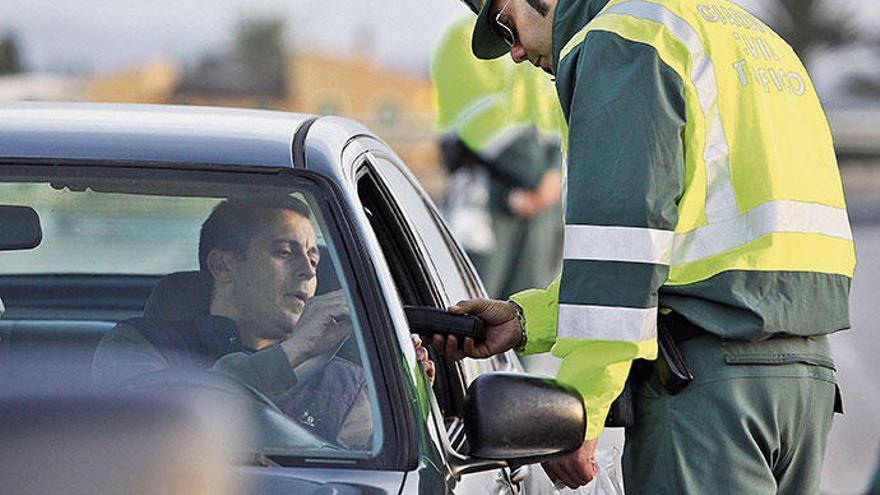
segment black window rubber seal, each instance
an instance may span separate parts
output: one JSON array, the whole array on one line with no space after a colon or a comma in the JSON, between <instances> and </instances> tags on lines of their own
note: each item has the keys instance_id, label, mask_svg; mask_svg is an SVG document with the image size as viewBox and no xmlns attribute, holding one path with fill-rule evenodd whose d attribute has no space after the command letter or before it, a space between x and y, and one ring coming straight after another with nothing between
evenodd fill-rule
<instances>
[{"instance_id":1,"label":"black window rubber seal","mask_svg":"<svg viewBox=\"0 0 880 495\"><path fill-rule=\"evenodd\" d=\"M292 144L292 152L294 161L293 166L298 169L306 169L306 150L304 144L310 127L317 121L319 117L312 117L304 122L297 130L294 136Z\"/></svg>"}]
</instances>

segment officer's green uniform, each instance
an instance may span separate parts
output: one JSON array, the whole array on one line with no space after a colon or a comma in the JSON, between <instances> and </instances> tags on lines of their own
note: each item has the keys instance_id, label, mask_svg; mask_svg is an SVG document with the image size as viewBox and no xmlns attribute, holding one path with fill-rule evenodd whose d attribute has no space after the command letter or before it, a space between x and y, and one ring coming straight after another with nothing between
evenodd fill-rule
<instances>
[{"instance_id":1,"label":"officer's green uniform","mask_svg":"<svg viewBox=\"0 0 880 495\"><path fill-rule=\"evenodd\" d=\"M546 285L558 274L561 256L561 210L553 207L531 219L514 215L507 206L508 195L515 189L534 190L546 172L561 167L560 143L564 124L553 86L541 72L529 66L518 66L505 59L481 62L470 52L474 19L470 17L454 22L444 33L433 52L431 69L438 128L443 135L454 135L482 160L489 173L489 207L496 247L482 259L472 256L488 292L495 297L505 297L524 288Z\"/></svg>"},{"instance_id":2,"label":"officer's green uniform","mask_svg":"<svg viewBox=\"0 0 880 495\"><path fill-rule=\"evenodd\" d=\"M708 332L681 345L697 380L675 397L659 385L657 376L650 376L637 393L636 427L628 429L623 473L628 493L817 493L820 469L835 396L833 365L825 335L848 328L848 295L856 257L829 128L808 74L789 46L760 21L727 0L558 0L553 27L553 45L557 90L569 125L563 274L545 290L532 290L511 297L525 309L529 353L551 351L563 360L557 377L581 390L589 416L587 438L599 435L610 404L621 391L633 358L655 359L658 312L673 311ZM476 55L495 56L505 47L487 54L477 33Z\"/></svg>"}]
</instances>

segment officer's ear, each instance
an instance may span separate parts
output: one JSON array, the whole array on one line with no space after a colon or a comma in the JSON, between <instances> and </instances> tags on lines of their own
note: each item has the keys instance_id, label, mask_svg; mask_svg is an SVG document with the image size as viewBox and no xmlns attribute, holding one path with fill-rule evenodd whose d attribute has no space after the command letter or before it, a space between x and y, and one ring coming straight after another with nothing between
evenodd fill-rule
<instances>
[{"instance_id":1,"label":"officer's ear","mask_svg":"<svg viewBox=\"0 0 880 495\"><path fill-rule=\"evenodd\" d=\"M206 259L208 270L213 280L215 285L222 285L231 283L233 279L235 265L237 258L234 252L215 249L210 251Z\"/></svg>"}]
</instances>

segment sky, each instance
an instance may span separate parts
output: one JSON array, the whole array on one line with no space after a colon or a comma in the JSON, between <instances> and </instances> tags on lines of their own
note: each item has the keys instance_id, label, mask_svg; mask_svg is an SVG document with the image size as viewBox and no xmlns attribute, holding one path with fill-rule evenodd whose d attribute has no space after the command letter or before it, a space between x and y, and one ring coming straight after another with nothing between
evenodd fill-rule
<instances>
[{"instance_id":1,"label":"sky","mask_svg":"<svg viewBox=\"0 0 880 495\"><path fill-rule=\"evenodd\" d=\"M371 51L381 64L417 73L426 73L431 48L447 23L469 12L458 0L108 0L0 0L0 33L11 30L18 34L23 47L25 61L31 69L41 71L84 71L105 72L140 64L163 56L192 63L201 55L227 46L238 19L265 15L284 17L287 21L288 39L294 46L352 53L357 43L373 47ZM860 21L871 26L880 26L880 0L828 0L833 4L850 3L858 8ZM737 0L745 7L758 14L773 0ZM839 72L838 65L845 63L861 63L860 59L841 62L838 57L829 61L828 73Z\"/></svg>"},{"instance_id":2,"label":"sky","mask_svg":"<svg viewBox=\"0 0 880 495\"><path fill-rule=\"evenodd\" d=\"M22 40L26 59L31 66L39 70L79 69L91 68L99 72L128 64L132 65L164 55L191 60L200 54L225 45L240 18L266 15L287 18L289 40L297 46L348 51L353 49L356 38L371 41L376 57L383 63L415 71L425 70L430 48L445 24L466 12L465 7L455 0L210 0L151 0L147 1L121 0L1 0L0 5L0 32L12 28Z\"/></svg>"}]
</instances>

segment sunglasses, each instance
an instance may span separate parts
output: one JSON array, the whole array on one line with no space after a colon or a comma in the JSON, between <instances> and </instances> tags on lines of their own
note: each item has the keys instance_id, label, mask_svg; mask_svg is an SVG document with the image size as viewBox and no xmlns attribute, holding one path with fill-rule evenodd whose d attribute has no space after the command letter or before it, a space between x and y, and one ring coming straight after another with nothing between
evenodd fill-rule
<instances>
[{"instance_id":1,"label":"sunglasses","mask_svg":"<svg viewBox=\"0 0 880 495\"><path fill-rule=\"evenodd\" d=\"M510 48L516 43L516 38L513 29L501 21L501 16L512 0L508 0L495 16L495 21L491 26L494 33L506 43Z\"/></svg>"}]
</instances>

